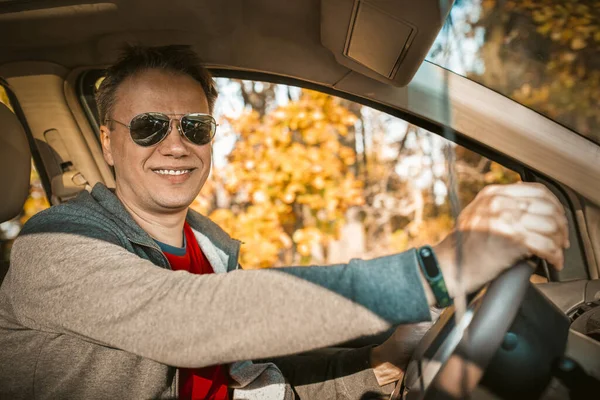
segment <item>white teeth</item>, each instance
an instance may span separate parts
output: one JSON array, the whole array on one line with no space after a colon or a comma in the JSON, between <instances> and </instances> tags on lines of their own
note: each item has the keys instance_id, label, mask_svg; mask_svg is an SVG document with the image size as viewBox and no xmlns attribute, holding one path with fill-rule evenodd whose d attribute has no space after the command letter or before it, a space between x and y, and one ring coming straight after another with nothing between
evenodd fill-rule
<instances>
[{"instance_id":1,"label":"white teeth","mask_svg":"<svg viewBox=\"0 0 600 400\"><path fill-rule=\"evenodd\" d=\"M156 173L164 175L180 175L191 172L189 171L191 170L155 170Z\"/></svg>"}]
</instances>

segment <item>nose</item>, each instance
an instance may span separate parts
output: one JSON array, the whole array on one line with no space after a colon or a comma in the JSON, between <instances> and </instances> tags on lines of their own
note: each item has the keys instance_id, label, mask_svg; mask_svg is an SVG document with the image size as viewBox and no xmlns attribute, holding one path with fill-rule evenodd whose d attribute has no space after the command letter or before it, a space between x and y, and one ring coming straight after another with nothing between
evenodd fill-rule
<instances>
[{"instance_id":1,"label":"nose","mask_svg":"<svg viewBox=\"0 0 600 400\"><path fill-rule=\"evenodd\" d=\"M187 145L186 140L180 133L179 121L175 119L172 119L167 136L159 145L158 149L160 153L165 156L170 156L178 158L189 155L189 149Z\"/></svg>"}]
</instances>

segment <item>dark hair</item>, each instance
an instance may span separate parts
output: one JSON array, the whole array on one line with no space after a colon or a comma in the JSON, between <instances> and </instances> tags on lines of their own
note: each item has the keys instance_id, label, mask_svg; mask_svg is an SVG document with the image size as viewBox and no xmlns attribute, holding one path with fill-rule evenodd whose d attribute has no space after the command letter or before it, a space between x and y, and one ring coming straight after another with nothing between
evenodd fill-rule
<instances>
[{"instance_id":1,"label":"dark hair","mask_svg":"<svg viewBox=\"0 0 600 400\"><path fill-rule=\"evenodd\" d=\"M188 46L176 45L156 47L135 46L127 45L123 50L121 55L117 62L106 70L106 74L96 93L96 100L101 125L103 124L113 111L117 89L125 80L146 70L156 69L190 76L201 84L207 99L210 112L212 112L214 104L218 95L215 84L208 70L203 67L197 54Z\"/></svg>"}]
</instances>

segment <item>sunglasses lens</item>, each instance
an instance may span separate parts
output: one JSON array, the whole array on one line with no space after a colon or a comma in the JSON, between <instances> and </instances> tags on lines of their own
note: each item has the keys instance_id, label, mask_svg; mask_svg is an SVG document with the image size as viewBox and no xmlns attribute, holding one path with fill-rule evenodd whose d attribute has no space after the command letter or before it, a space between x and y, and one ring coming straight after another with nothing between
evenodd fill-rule
<instances>
[{"instance_id":1,"label":"sunglasses lens","mask_svg":"<svg viewBox=\"0 0 600 400\"><path fill-rule=\"evenodd\" d=\"M181 129L188 140L197 145L204 145L209 143L213 139L216 129L216 122L212 116L204 114L188 114L181 119Z\"/></svg>"},{"instance_id":2,"label":"sunglasses lens","mask_svg":"<svg viewBox=\"0 0 600 400\"><path fill-rule=\"evenodd\" d=\"M168 132L170 123L169 116L152 113L145 113L137 116L131 121L130 128L131 136L134 142L139 145L145 147L154 145L160 142L165 137Z\"/></svg>"}]
</instances>

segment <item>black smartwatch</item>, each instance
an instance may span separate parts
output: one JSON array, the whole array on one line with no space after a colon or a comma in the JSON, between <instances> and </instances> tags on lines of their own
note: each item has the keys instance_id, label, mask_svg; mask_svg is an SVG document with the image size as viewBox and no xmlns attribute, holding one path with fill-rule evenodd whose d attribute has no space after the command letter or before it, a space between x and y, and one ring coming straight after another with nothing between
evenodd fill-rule
<instances>
[{"instance_id":1,"label":"black smartwatch","mask_svg":"<svg viewBox=\"0 0 600 400\"><path fill-rule=\"evenodd\" d=\"M452 300L449 295L444 279L443 275L434 252L430 246L426 245L417 249L417 257L419 261L420 267L426 280L431 288L436 300L436 307L441 308L447 307L452 304Z\"/></svg>"}]
</instances>

